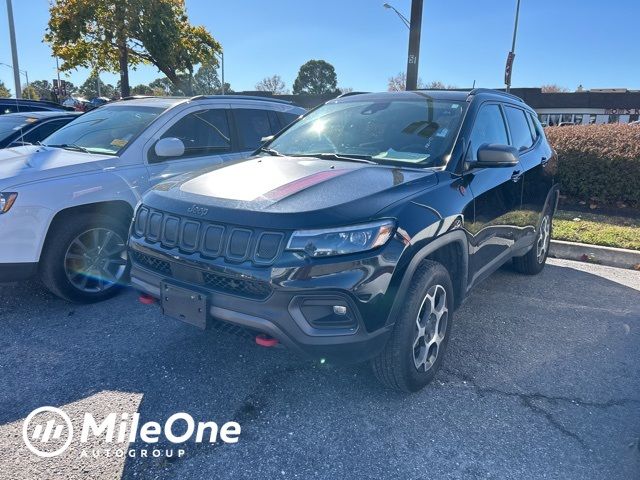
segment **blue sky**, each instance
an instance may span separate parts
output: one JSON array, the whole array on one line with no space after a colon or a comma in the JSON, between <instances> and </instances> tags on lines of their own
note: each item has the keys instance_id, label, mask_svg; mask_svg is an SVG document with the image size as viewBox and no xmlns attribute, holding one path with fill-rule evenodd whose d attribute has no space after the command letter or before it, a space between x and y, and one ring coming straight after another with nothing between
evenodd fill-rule
<instances>
[{"instance_id":1,"label":"blue sky","mask_svg":"<svg viewBox=\"0 0 640 480\"><path fill-rule=\"evenodd\" d=\"M392 11L382 8L383 0L231 0L186 0L191 23L204 25L224 45L226 60L226 79L235 90L252 90L257 81L272 74L280 74L290 89L301 64L310 59L325 59L336 67L339 86L370 91L385 90L388 77L405 70L408 31ZM640 4L637 0L522 0L512 86L524 87L555 83L573 90L580 84L587 88L620 87L640 89L640 38L638 32ZM438 80L461 87L470 86L476 79L476 86L502 87L505 56L510 47L516 0L425 0L420 59L420 76L425 81ZM20 68L28 71L30 80L55 78L55 63L48 46L41 41L48 19L48 0L13 0L16 25ZM5 1L0 3L0 62L11 63ZM131 84L146 83L160 76L155 68L146 66L130 73ZM12 70L0 64L0 79L13 90ZM89 72L78 70L69 73L67 78L79 86L86 78ZM396 0L391 3L408 17L411 0ZM116 84L117 76L104 73L103 81Z\"/></svg>"}]
</instances>

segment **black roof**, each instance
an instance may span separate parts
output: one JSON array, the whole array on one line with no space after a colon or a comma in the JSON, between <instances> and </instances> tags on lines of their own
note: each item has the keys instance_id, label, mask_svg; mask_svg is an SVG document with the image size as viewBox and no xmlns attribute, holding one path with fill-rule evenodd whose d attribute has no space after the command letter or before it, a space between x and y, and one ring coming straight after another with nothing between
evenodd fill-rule
<instances>
[{"instance_id":1,"label":"black roof","mask_svg":"<svg viewBox=\"0 0 640 480\"><path fill-rule=\"evenodd\" d=\"M35 118L41 120L60 117L77 116L83 113L81 112L62 110L49 110L45 111L27 111L10 113L2 115L3 119L5 117L14 118L18 117L31 118Z\"/></svg>"},{"instance_id":2,"label":"black roof","mask_svg":"<svg viewBox=\"0 0 640 480\"><path fill-rule=\"evenodd\" d=\"M63 110L64 107L54 102L43 100L36 100L28 99L20 98L22 99L10 98L0 98L0 103L7 104L29 105L34 106L40 106L48 108L57 108Z\"/></svg>"}]
</instances>

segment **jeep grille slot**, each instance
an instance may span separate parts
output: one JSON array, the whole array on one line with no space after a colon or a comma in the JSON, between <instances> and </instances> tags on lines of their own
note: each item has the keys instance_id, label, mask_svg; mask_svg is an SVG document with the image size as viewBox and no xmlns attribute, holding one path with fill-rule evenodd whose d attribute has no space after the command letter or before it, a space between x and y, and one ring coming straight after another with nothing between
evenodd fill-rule
<instances>
[{"instance_id":1,"label":"jeep grille slot","mask_svg":"<svg viewBox=\"0 0 640 480\"><path fill-rule=\"evenodd\" d=\"M208 272L203 272L203 278L204 284L213 290L259 300L266 299L271 293L271 288L268 283L254 280L238 278L220 275Z\"/></svg>"},{"instance_id":2,"label":"jeep grille slot","mask_svg":"<svg viewBox=\"0 0 640 480\"><path fill-rule=\"evenodd\" d=\"M172 275L171 267L169 262L163 260L143 253L138 251L132 250L131 253L135 262L149 269L165 275Z\"/></svg>"},{"instance_id":3,"label":"jeep grille slot","mask_svg":"<svg viewBox=\"0 0 640 480\"><path fill-rule=\"evenodd\" d=\"M270 265L276 260L282 250L286 236L284 232L245 228L240 226L218 224L193 218L181 217L144 206L138 209L133 225L132 233L137 237L167 249L177 248L181 251L188 254L196 253L203 257L210 258L222 257L226 260L237 263L250 261L258 265Z\"/></svg>"}]
</instances>

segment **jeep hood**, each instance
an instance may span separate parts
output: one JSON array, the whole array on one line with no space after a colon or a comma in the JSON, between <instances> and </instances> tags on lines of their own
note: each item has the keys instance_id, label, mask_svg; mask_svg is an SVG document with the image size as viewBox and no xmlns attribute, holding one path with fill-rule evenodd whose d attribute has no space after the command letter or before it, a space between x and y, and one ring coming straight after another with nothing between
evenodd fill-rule
<instances>
[{"instance_id":1,"label":"jeep hood","mask_svg":"<svg viewBox=\"0 0 640 480\"><path fill-rule=\"evenodd\" d=\"M105 155L83 153L57 148L33 146L23 146L14 148L0 149L0 185L11 186L56 177L73 173L80 173L98 169L107 166L99 163L106 161L110 163L116 157Z\"/></svg>"},{"instance_id":2,"label":"jeep hood","mask_svg":"<svg viewBox=\"0 0 640 480\"><path fill-rule=\"evenodd\" d=\"M299 228L308 224L319 225L337 225L358 221L365 221L384 208L403 198L437 183L437 177L432 170L375 165L354 162L295 157L257 157L160 184L146 195L143 202L152 207L185 216L198 216L212 221L259 227Z\"/></svg>"}]
</instances>

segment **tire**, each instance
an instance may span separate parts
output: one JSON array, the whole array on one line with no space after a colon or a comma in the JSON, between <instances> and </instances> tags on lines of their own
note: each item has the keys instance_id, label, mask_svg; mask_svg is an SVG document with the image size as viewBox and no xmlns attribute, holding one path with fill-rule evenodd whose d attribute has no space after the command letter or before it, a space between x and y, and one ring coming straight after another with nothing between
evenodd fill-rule
<instances>
[{"instance_id":1,"label":"tire","mask_svg":"<svg viewBox=\"0 0 640 480\"><path fill-rule=\"evenodd\" d=\"M523 274L530 275L536 275L542 271L546 263L548 257L552 230L552 213L546 212L541 220L536 237L535 243L528 253L522 256L513 258L513 264L516 271Z\"/></svg>"},{"instance_id":2,"label":"tire","mask_svg":"<svg viewBox=\"0 0 640 480\"><path fill-rule=\"evenodd\" d=\"M404 299L404 305L395 323L391 336L384 349L371 363L375 375L382 384L392 389L407 392L414 392L423 388L433 379L443 360L450 334L454 308L453 289L449 273L440 263L424 259L418 267L413 277Z\"/></svg>"},{"instance_id":3,"label":"tire","mask_svg":"<svg viewBox=\"0 0 640 480\"><path fill-rule=\"evenodd\" d=\"M39 270L41 281L54 294L68 301L79 303L91 303L101 301L114 296L127 281L129 270L126 249L126 241L128 237L128 224L105 215L85 213L59 220L50 228L40 261Z\"/></svg>"}]
</instances>

